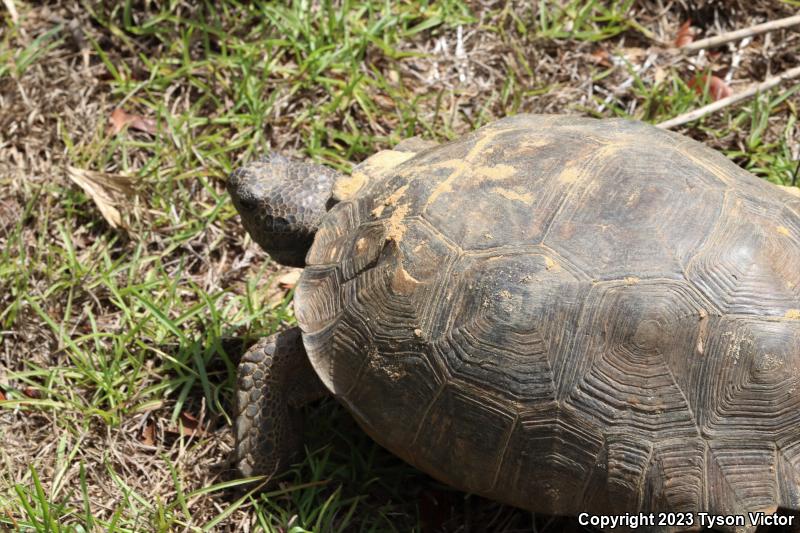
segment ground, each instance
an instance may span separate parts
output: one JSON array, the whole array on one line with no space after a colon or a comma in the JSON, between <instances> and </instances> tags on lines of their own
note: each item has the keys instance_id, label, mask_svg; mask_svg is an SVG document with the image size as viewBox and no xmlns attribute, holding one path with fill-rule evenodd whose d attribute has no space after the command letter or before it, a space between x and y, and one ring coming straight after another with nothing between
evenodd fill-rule
<instances>
[{"instance_id":1,"label":"ground","mask_svg":"<svg viewBox=\"0 0 800 533\"><path fill-rule=\"evenodd\" d=\"M0 529L96 530L441 531L580 531L574 521L537 516L444 488L373 444L331 400L308 408L307 456L269 493L256 493L230 473L232 393L237 359L254 339L294 323L291 296L296 273L278 269L243 232L223 186L228 173L239 164L271 149L317 160L346 171L373 152L413 135L447 140L498 117L520 112L554 112L596 116L626 116L657 123L708 103L721 91L735 91L800 64L800 32L783 30L743 43L685 55L675 52L675 38L702 37L797 13L800 1L553 1L512 3L462 0L237 2L46 2L3 1L0 15ZM717 149L764 179L790 185L798 154L800 85L790 83L677 129Z\"/></svg>"}]
</instances>

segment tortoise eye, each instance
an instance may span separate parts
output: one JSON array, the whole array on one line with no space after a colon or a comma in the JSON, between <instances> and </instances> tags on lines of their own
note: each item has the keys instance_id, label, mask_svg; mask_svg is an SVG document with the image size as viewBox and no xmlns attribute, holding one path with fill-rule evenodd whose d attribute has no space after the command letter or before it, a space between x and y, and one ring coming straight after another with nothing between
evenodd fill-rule
<instances>
[{"instance_id":1,"label":"tortoise eye","mask_svg":"<svg viewBox=\"0 0 800 533\"><path fill-rule=\"evenodd\" d=\"M250 196L240 196L235 198L235 203L237 208L241 211L251 211L255 210L258 206L258 202L254 197Z\"/></svg>"}]
</instances>

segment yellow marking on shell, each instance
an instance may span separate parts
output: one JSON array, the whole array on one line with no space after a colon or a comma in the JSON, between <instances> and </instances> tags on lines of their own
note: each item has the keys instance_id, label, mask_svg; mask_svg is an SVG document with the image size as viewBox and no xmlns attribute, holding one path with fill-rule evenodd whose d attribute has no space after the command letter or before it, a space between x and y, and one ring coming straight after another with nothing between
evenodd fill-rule
<instances>
[{"instance_id":1,"label":"yellow marking on shell","mask_svg":"<svg viewBox=\"0 0 800 533\"><path fill-rule=\"evenodd\" d=\"M358 253L363 252L367 247L367 242L365 238L361 237L356 241L355 246L355 251Z\"/></svg>"},{"instance_id":2,"label":"yellow marking on shell","mask_svg":"<svg viewBox=\"0 0 800 533\"><path fill-rule=\"evenodd\" d=\"M407 152L392 150L383 150L376 153L364 161L363 164L370 169L382 173L392 169L416 155L414 152Z\"/></svg>"},{"instance_id":3,"label":"yellow marking on shell","mask_svg":"<svg viewBox=\"0 0 800 533\"><path fill-rule=\"evenodd\" d=\"M531 149L541 148L552 143L544 138L527 138L518 145L516 152L518 154L522 154L526 152Z\"/></svg>"},{"instance_id":4,"label":"yellow marking on shell","mask_svg":"<svg viewBox=\"0 0 800 533\"><path fill-rule=\"evenodd\" d=\"M373 217L378 218L381 216L386 206L394 206L402 197L405 193L408 188L408 183L395 191L375 208L373 209L371 213Z\"/></svg>"},{"instance_id":5,"label":"yellow marking on shell","mask_svg":"<svg viewBox=\"0 0 800 533\"><path fill-rule=\"evenodd\" d=\"M624 278L625 283L628 285L634 285L639 283L640 279L636 277L628 277Z\"/></svg>"},{"instance_id":6,"label":"yellow marking on shell","mask_svg":"<svg viewBox=\"0 0 800 533\"><path fill-rule=\"evenodd\" d=\"M558 180L563 183L567 184L572 183L576 181L580 178L580 174L579 169L573 164L567 164L558 175Z\"/></svg>"},{"instance_id":7,"label":"yellow marking on shell","mask_svg":"<svg viewBox=\"0 0 800 533\"><path fill-rule=\"evenodd\" d=\"M333 197L341 201L345 201L354 198L357 194L366 184L369 180L368 176L362 172L358 171L349 176L341 178L336 181L333 190Z\"/></svg>"},{"instance_id":8,"label":"yellow marking on shell","mask_svg":"<svg viewBox=\"0 0 800 533\"><path fill-rule=\"evenodd\" d=\"M558 263L556 262L551 258L547 256L544 257L544 258L546 270L550 271L551 270L555 268L559 267Z\"/></svg>"},{"instance_id":9,"label":"yellow marking on shell","mask_svg":"<svg viewBox=\"0 0 800 533\"><path fill-rule=\"evenodd\" d=\"M516 172L516 169L512 166L503 164L499 164L495 166L481 166L474 170L477 177L492 180L503 180L513 176Z\"/></svg>"},{"instance_id":10,"label":"yellow marking on shell","mask_svg":"<svg viewBox=\"0 0 800 533\"><path fill-rule=\"evenodd\" d=\"M789 229L781 225L780 225L776 227L776 231L782 235L786 236L790 236L790 232Z\"/></svg>"},{"instance_id":11,"label":"yellow marking on shell","mask_svg":"<svg viewBox=\"0 0 800 533\"><path fill-rule=\"evenodd\" d=\"M385 222L387 230L387 234L386 236L387 240L392 240L398 243L402 240L404 234L407 228L403 221L410 208L409 204L404 204L398 206L391 215Z\"/></svg>"},{"instance_id":12,"label":"yellow marking on shell","mask_svg":"<svg viewBox=\"0 0 800 533\"><path fill-rule=\"evenodd\" d=\"M392 150L384 150L376 153L356 167L356 168L351 176L339 179L334 186L333 193L333 197L341 201L345 201L355 198L370 180L382 177L394 168L414 156L416 154L409 152L403 152Z\"/></svg>"},{"instance_id":13,"label":"yellow marking on shell","mask_svg":"<svg viewBox=\"0 0 800 533\"><path fill-rule=\"evenodd\" d=\"M628 197L626 201L626 207L631 207L635 205L639 202L641 193L642 192L638 190L634 190Z\"/></svg>"},{"instance_id":14,"label":"yellow marking on shell","mask_svg":"<svg viewBox=\"0 0 800 533\"><path fill-rule=\"evenodd\" d=\"M800 309L790 309L788 310L787 310L784 316L787 318L792 319L800 319Z\"/></svg>"},{"instance_id":15,"label":"yellow marking on shell","mask_svg":"<svg viewBox=\"0 0 800 533\"><path fill-rule=\"evenodd\" d=\"M792 186L788 186L778 185L783 191L793 196L800 197L800 187Z\"/></svg>"},{"instance_id":16,"label":"yellow marking on shell","mask_svg":"<svg viewBox=\"0 0 800 533\"><path fill-rule=\"evenodd\" d=\"M403 295L408 295L412 293L420 283L420 282L407 272L400 263L394 274L391 285L393 290L397 293Z\"/></svg>"},{"instance_id":17,"label":"yellow marking on shell","mask_svg":"<svg viewBox=\"0 0 800 533\"><path fill-rule=\"evenodd\" d=\"M492 188L492 193L498 194L510 200L518 201L528 205L531 205L533 202L533 195L530 193L519 193L513 190L503 188L499 187Z\"/></svg>"},{"instance_id":18,"label":"yellow marking on shell","mask_svg":"<svg viewBox=\"0 0 800 533\"><path fill-rule=\"evenodd\" d=\"M450 169L456 171L463 172L467 170L469 166L465 160L461 159L451 159L432 164L430 168L434 169L438 169L443 168ZM423 170L415 166L415 170Z\"/></svg>"},{"instance_id":19,"label":"yellow marking on shell","mask_svg":"<svg viewBox=\"0 0 800 533\"><path fill-rule=\"evenodd\" d=\"M384 201L384 205L390 206L396 204L400 200L407 190L409 186L408 184L402 186L396 190Z\"/></svg>"},{"instance_id":20,"label":"yellow marking on shell","mask_svg":"<svg viewBox=\"0 0 800 533\"><path fill-rule=\"evenodd\" d=\"M478 139L463 159L455 159L440 163L436 167L445 167L454 169L450 175L435 188L431 193L426 203L425 208L434 203L441 195L452 191L453 184L457 181L459 177L472 167L472 163L482 154L488 144L498 135L509 130L505 129L499 129L497 130L487 130L482 137ZM486 174L489 167L481 167ZM504 168L508 165L502 165ZM502 170L499 172L506 172Z\"/></svg>"},{"instance_id":21,"label":"yellow marking on shell","mask_svg":"<svg viewBox=\"0 0 800 533\"><path fill-rule=\"evenodd\" d=\"M696 350L700 355L704 355L705 351L706 339L708 335L708 312L704 309L698 309L699 324L699 328L696 346Z\"/></svg>"}]
</instances>

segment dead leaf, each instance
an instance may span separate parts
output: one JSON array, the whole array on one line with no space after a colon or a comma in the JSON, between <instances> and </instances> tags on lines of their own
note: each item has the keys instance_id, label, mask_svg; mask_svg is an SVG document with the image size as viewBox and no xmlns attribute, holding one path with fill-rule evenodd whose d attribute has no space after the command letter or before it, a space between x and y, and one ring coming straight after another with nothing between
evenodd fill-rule
<instances>
[{"instance_id":1,"label":"dead leaf","mask_svg":"<svg viewBox=\"0 0 800 533\"><path fill-rule=\"evenodd\" d=\"M17 223L22 214L22 208L19 202L13 196L6 198L0 199L0 236L11 230L11 226Z\"/></svg>"},{"instance_id":2,"label":"dead leaf","mask_svg":"<svg viewBox=\"0 0 800 533\"><path fill-rule=\"evenodd\" d=\"M112 113L109 119L110 124L108 130L108 135L115 135L119 133L126 127L155 135L157 128L156 121L150 118L146 118L140 115L129 114L120 108L116 108Z\"/></svg>"},{"instance_id":3,"label":"dead leaf","mask_svg":"<svg viewBox=\"0 0 800 533\"><path fill-rule=\"evenodd\" d=\"M293 269L288 271L277 278L277 281L280 288L285 290L289 290L295 287L300 277L302 269Z\"/></svg>"},{"instance_id":4,"label":"dead leaf","mask_svg":"<svg viewBox=\"0 0 800 533\"><path fill-rule=\"evenodd\" d=\"M655 66L653 78L654 80L654 84L657 85L661 84L665 80L667 76L666 70L659 66Z\"/></svg>"},{"instance_id":5,"label":"dead leaf","mask_svg":"<svg viewBox=\"0 0 800 533\"><path fill-rule=\"evenodd\" d=\"M41 395L40 391L30 386L28 386L24 388L23 387L22 392L26 397L34 399L40 399L42 395Z\"/></svg>"},{"instance_id":6,"label":"dead leaf","mask_svg":"<svg viewBox=\"0 0 800 533\"><path fill-rule=\"evenodd\" d=\"M624 58L628 61L632 63L638 63L647 56L648 52L647 50L640 47L624 47L621 51Z\"/></svg>"},{"instance_id":7,"label":"dead leaf","mask_svg":"<svg viewBox=\"0 0 800 533\"><path fill-rule=\"evenodd\" d=\"M142 429L142 434L140 439L141 443L147 446L155 446L155 427L153 423L149 423Z\"/></svg>"},{"instance_id":8,"label":"dead leaf","mask_svg":"<svg viewBox=\"0 0 800 533\"><path fill-rule=\"evenodd\" d=\"M714 75L703 74L695 77L689 81L688 86L694 89L697 94L701 95L704 93L706 85L708 85L708 92L714 101L731 96L733 93L732 89L720 78Z\"/></svg>"},{"instance_id":9,"label":"dead leaf","mask_svg":"<svg viewBox=\"0 0 800 533\"><path fill-rule=\"evenodd\" d=\"M710 92L714 100L719 100L731 96L733 93L732 89L720 78L712 75L710 82Z\"/></svg>"},{"instance_id":10,"label":"dead leaf","mask_svg":"<svg viewBox=\"0 0 800 533\"><path fill-rule=\"evenodd\" d=\"M694 36L694 31L691 27L691 20L686 20L679 28L675 41L675 46L680 47L685 46L693 42Z\"/></svg>"},{"instance_id":11,"label":"dead leaf","mask_svg":"<svg viewBox=\"0 0 800 533\"><path fill-rule=\"evenodd\" d=\"M168 432L183 436L190 437L203 433L204 431L197 417L186 411L182 411L179 416L179 422L178 427L174 426L167 429Z\"/></svg>"},{"instance_id":12,"label":"dead leaf","mask_svg":"<svg viewBox=\"0 0 800 533\"><path fill-rule=\"evenodd\" d=\"M592 62L599 65L610 68L612 66L612 62L610 60L610 56L607 50L600 48L596 48L590 55Z\"/></svg>"},{"instance_id":13,"label":"dead leaf","mask_svg":"<svg viewBox=\"0 0 800 533\"><path fill-rule=\"evenodd\" d=\"M0 392L0 401L4 401L8 399L7 398L5 394L1 389Z\"/></svg>"},{"instance_id":14,"label":"dead leaf","mask_svg":"<svg viewBox=\"0 0 800 533\"><path fill-rule=\"evenodd\" d=\"M186 411L182 411L180 415L180 419L181 425L183 429L183 434L187 436L192 436L197 433L203 431L200 422L197 417Z\"/></svg>"},{"instance_id":15,"label":"dead leaf","mask_svg":"<svg viewBox=\"0 0 800 533\"><path fill-rule=\"evenodd\" d=\"M371 96L372 100L382 109L387 110L392 110L397 108L397 104L389 97L382 94L378 93Z\"/></svg>"},{"instance_id":16,"label":"dead leaf","mask_svg":"<svg viewBox=\"0 0 800 533\"><path fill-rule=\"evenodd\" d=\"M110 225L115 228L124 226L118 206L123 203L128 203L135 194L134 183L134 178L121 175L92 171L70 166L66 169L68 177L88 194L95 203L103 216Z\"/></svg>"}]
</instances>

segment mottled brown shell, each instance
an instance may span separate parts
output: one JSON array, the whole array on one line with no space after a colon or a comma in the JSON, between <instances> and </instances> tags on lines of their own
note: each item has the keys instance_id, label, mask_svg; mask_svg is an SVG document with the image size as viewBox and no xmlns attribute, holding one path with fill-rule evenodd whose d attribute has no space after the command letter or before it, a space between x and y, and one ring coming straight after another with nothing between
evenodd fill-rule
<instances>
[{"instance_id":1,"label":"mottled brown shell","mask_svg":"<svg viewBox=\"0 0 800 533\"><path fill-rule=\"evenodd\" d=\"M321 378L375 440L404 459L450 485L536 511L559 514L653 511L709 511L722 514L800 506L800 200L757 178L693 140L637 122L523 115L497 121L460 140L415 154L384 154L361 168L322 223L297 290L296 311L310 359Z\"/></svg>"}]
</instances>

